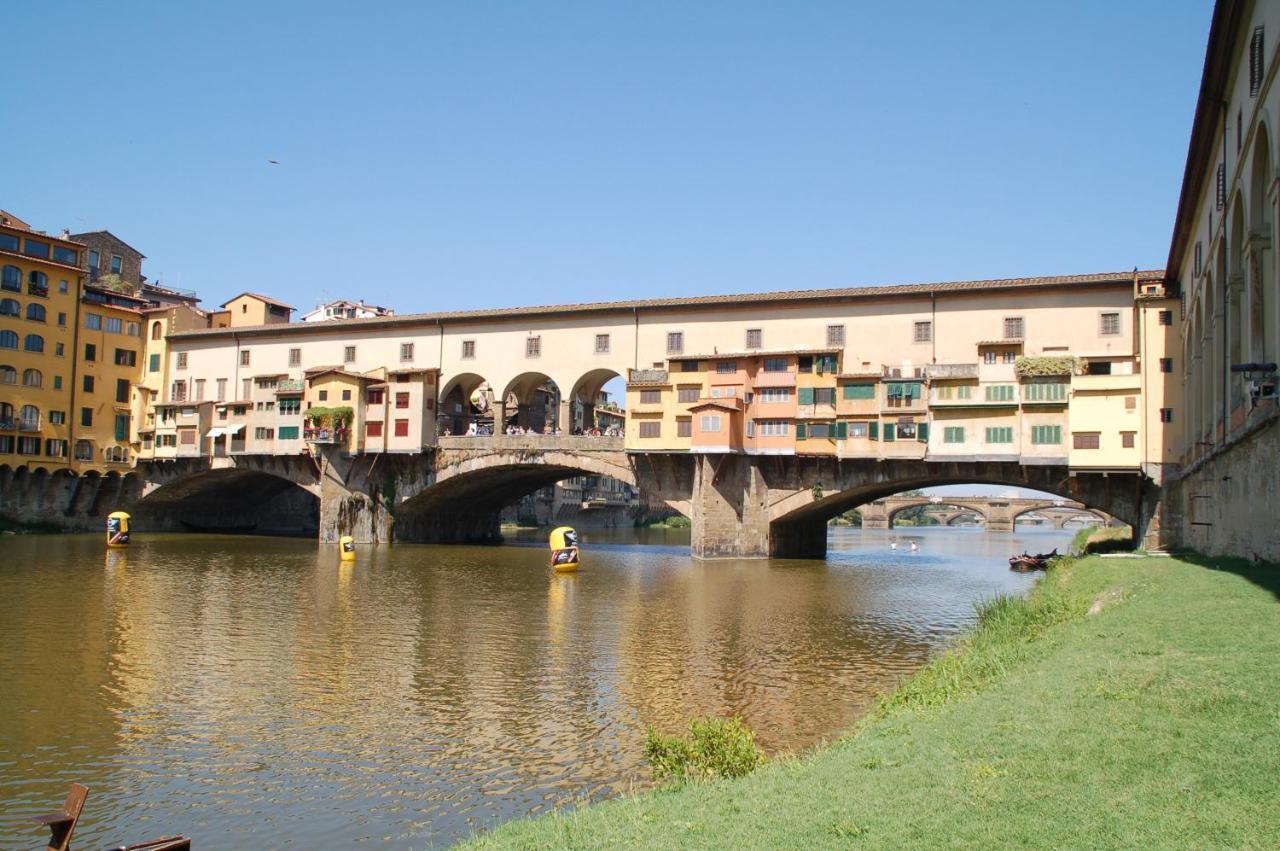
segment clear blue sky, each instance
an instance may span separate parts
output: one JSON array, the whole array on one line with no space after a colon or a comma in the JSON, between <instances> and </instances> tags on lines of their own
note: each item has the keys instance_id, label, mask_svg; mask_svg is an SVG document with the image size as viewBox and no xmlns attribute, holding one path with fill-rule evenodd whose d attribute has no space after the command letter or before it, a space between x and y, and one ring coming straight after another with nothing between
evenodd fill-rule
<instances>
[{"instance_id":1,"label":"clear blue sky","mask_svg":"<svg viewBox=\"0 0 1280 851\"><path fill-rule=\"evenodd\" d=\"M364 297L405 312L652 296L1083 272L1158 266L1165 261L1211 11L1210 0L1056 3L699 2L695 3L167 2L11 3L5 8L5 85L0 88L0 205L44 229L110 229L148 255L147 274L200 292L210 304L250 288L307 308L324 296Z\"/></svg>"}]
</instances>

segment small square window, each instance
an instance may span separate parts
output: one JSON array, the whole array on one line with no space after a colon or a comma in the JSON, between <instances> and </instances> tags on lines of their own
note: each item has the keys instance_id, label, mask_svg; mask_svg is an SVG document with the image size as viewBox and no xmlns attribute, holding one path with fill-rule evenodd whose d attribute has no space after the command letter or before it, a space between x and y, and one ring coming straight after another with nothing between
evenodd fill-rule
<instances>
[{"instance_id":1,"label":"small square window","mask_svg":"<svg viewBox=\"0 0 1280 851\"><path fill-rule=\"evenodd\" d=\"M1022 317L1006 317L1003 322L1004 339L1023 339L1025 330L1024 327L1024 321Z\"/></svg>"},{"instance_id":2,"label":"small square window","mask_svg":"<svg viewBox=\"0 0 1280 851\"><path fill-rule=\"evenodd\" d=\"M414 359L414 343L400 343L400 362L412 362Z\"/></svg>"},{"instance_id":3,"label":"small square window","mask_svg":"<svg viewBox=\"0 0 1280 851\"><path fill-rule=\"evenodd\" d=\"M1160 371L1163 373L1173 373L1173 358L1160 358L1159 361Z\"/></svg>"},{"instance_id":4,"label":"small square window","mask_svg":"<svg viewBox=\"0 0 1280 851\"><path fill-rule=\"evenodd\" d=\"M179 352L176 356L176 369L180 370L184 370L188 368L188 352ZM249 352L245 351L242 354L242 365L247 365L247 361L245 357Z\"/></svg>"},{"instance_id":5,"label":"small square window","mask_svg":"<svg viewBox=\"0 0 1280 851\"><path fill-rule=\"evenodd\" d=\"M464 359L471 359L475 358L476 344L475 340L464 340L461 345L462 347L461 357Z\"/></svg>"},{"instance_id":6,"label":"small square window","mask_svg":"<svg viewBox=\"0 0 1280 851\"><path fill-rule=\"evenodd\" d=\"M344 346L344 363L353 363L356 359L356 346Z\"/></svg>"},{"instance_id":7,"label":"small square window","mask_svg":"<svg viewBox=\"0 0 1280 851\"><path fill-rule=\"evenodd\" d=\"M300 366L301 360L301 348L290 348L288 355L288 363L290 367L296 367Z\"/></svg>"},{"instance_id":8,"label":"small square window","mask_svg":"<svg viewBox=\"0 0 1280 851\"><path fill-rule=\"evenodd\" d=\"M240 353L240 366L246 367L250 365L250 350L244 348Z\"/></svg>"},{"instance_id":9,"label":"small square window","mask_svg":"<svg viewBox=\"0 0 1280 851\"><path fill-rule=\"evenodd\" d=\"M1172 326L1172 317L1173 315L1171 310L1160 310L1158 316L1158 324L1164 326Z\"/></svg>"},{"instance_id":10,"label":"small square window","mask_svg":"<svg viewBox=\"0 0 1280 851\"><path fill-rule=\"evenodd\" d=\"M540 336L531 336L526 339L526 356L531 358L540 357L541 351L541 341Z\"/></svg>"},{"instance_id":11,"label":"small square window","mask_svg":"<svg viewBox=\"0 0 1280 851\"><path fill-rule=\"evenodd\" d=\"M840 347L845 345L845 325L827 325L827 347Z\"/></svg>"},{"instance_id":12,"label":"small square window","mask_svg":"<svg viewBox=\"0 0 1280 851\"><path fill-rule=\"evenodd\" d=\"M595 354L606 354L610 352L610 334L597 334L595 337Z\"/></svg>"},{"instance_id":13,"label":"small square window","mask_svg":"<svg viewBox=\"0 0 1280 851\"><path fill-rule=\"evenodd\" d=\"M1160 408L1160 421L1163 423L1173 423L1173 408Z\"/></svg>"},{"instance_id":14,"label":"small square window","mask_svg":"<svg viewBox=\"0 0 1280 851\"><path fill-rule=\"evenodd\" d=\"M917 343L926 343L932 341L932 321L915 321L913 327L913 340Z\"/></svg>"},{"instance_id":15,"label":"small square window","mask_svg":"<svg viewBox=\"0 0 1280 851\"><path fill-rule=\"evenodd\" d=\"M745 346L749 349L756 349L762 347L762 329L747 329L745 337Z\"/></svg>"},{"instance_id":16,"label":"small square window","mask_svg":"<svg viewBox=\"0 0 1280 851\"><path fill-rule=\"evenodd\" d=\"M1120 314L1117 312L1107 312L1100 315L1100 334L1103 336L1114 336L1120 334Z\"/></svg>"},{"instance_id":17,"label":"small square window","mask_svg":"<svg viewBox=\"0 0 1280 851\"><path fill-rule=\"evenodd\" d=\"M667 354L678 354L683 352L683 332L667 332Z\"/></svg>"},{"instance_id":18,"label":"small square window","mask_svg":"<svg viewBox=\"0 0 1280 851\"><path fill-rule=\"evenodd\" d=\"M1135 448L1136 433L1131 431L1126 432L1121 432L1122 448Z\"/></svg>"}]
</instances>

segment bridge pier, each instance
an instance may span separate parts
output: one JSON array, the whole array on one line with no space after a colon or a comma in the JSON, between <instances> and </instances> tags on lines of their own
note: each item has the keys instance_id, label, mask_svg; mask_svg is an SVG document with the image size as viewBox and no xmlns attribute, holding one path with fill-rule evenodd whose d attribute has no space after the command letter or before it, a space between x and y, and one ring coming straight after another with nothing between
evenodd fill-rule
<instances>
[{"instance_id":1,"label":"bridge pier","mask_svg":"<svg viewBox=\"0 0 1280 851\"><path fill-rule=\"evenodd\" d=\"M767 506L767 488L753 459L737 455L700 455L694 458L693 487L691 502L691 552L694 557L702 559L725 558L764 558L770 555L770 525Z\"/></svg>"},{"instance_id":2,"label":"bridge pier","mask_svg":"<svg viewBox=\"0 0 1280 851\"><path fill-rule=\"evenodd\" d=\"M373 480L373 466L362 457L344 458L337 450L320 453L319 518L318 538L322 542L335 542L344 536L350 536L358 543L388 542L392 540L392 515L381 497L381 490Z\"/></svg>"}]
</instances>

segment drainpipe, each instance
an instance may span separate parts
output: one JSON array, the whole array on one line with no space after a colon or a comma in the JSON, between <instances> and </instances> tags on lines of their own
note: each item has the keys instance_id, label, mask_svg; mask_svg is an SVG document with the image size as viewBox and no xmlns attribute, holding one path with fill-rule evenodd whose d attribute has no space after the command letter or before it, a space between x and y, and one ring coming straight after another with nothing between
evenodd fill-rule
<instances>
[{"instance_id":1,"label":"drainpipe","mask_svg":"<svg viewBox=\"0 0 1280 851\"><path fill-rule=\"evenodd\" d=\"M638 338L639 334L638 327L638 307L633 306L633 315L634 319L633 338L634 349L633 354L633 369L638 369ZM624 400L625 402L625 393Z\"/></svg>"},{"instance_id":2,"label":"drainpipe","mask_svg":"<svg viewBox=\"0 0 1280 851\"><path fill-rule=\"evenodd\" d=\"M931 307L931 318L930 322L931 334L931 363L937 364L936 353L936 343L938 332L938 327L936 321L936 291L930 291Z\"/></svg>"},{"instance_id":3,"label":"drainpipe","mask_svg":"<svg viewBox=\"0 0 1280 851\"><path fill-rule=\"evenodd\" d=\"M76 275L77 287L74 299L72 352L70 354L71 359L70 390L69 394L70 408L66 413L68 424L67 467L70 472L75 459L76 425L78 421L77 392L79 340L81 305L84 284L82 276Z\"/></svg>"},{"instance_id":4,"label":"drainpipe","mask_svg":"<svg viewBox=\"0 0 1280 851\"><path fill-rule=\"evenodd\" d=\"M1229 265L1221 283L1224 293L1222 301L1223 335L1222 407L1223 439L1224 444L1229 426L1230 406L1229 322L1230 280L1233 270ZM1227 175L1229 104L1226 100L1219 100L1222 131L1223 203L1223 212L1219 224L1222 233L1220 245L1227 251L1227 257L1230 262L1230 247L1227 243L1228 237L1226 222L1228 208ZM1214 433L1216 439L1216 427Z\"/></svg>"}]
</instances>

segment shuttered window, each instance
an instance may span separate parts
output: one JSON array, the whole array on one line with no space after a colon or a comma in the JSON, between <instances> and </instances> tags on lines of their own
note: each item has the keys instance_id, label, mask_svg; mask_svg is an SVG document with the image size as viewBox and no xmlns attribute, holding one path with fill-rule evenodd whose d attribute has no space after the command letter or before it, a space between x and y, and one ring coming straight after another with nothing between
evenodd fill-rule
<instances>
[{"instance_id":1,"label":"shuttered window","mask_svg":"<svg viewBox=\"0 0 1280 851\"><path fill-rule=\"evenodd\" d=\"M954 426L949 426L944 428L944 443L951 444L959 444L964 443L964 437L965 431L964 427Z\"/></svg>"},{"instance_id":2,"label":"shuttered window","mask_svg":"<svg viewBox=\"0 0 1280 851\"><path fill-rule=\"evenodd\" d=\"M876 385L872 384L847 384L843 386L843 398L846 400L874 400L876 393Z\"/></svg>"},{"instance_id":3,"label":"shuttered window","mask_svg":"<svg viewBox=\"0 0 1280 851\"><path fill-rule=\"evenodd\" d=\"M1250 43L1249 52L1249 89L1250 97L1256 97L1259 93L1263 78L1264 66L1264 28L1260 26L1254 29Z\"/></svg>"},{"instance_id":4,"label":"shuttered window","mask_svg":"<svg viewBox=\"0 0 1280 851\"><path fill-rule=\"evenodd\" d=\"M1031 434L1031 440L1033 444L1040 445L1057 445L1062 443L1062 427L1059 425L1037 425L1032 427Z\"/></svg>"},{"instance_id":5,"label":"shuttered window","mask_svg":"<svg viewBox=\"0 0 1280 851\"><path fill-rule=\"evenodd\" d=\"M656 438L660 437L661 421L643 421L639 423L639 437L644 438Z\"/></svg>"},{"instance_id":6,"label":"shuttered window","mask_svg":"<svg viewBox=\"0 0 1280 851\"><path fill-rule=\"evenodd\" d=\"M1015 394L1013 385L987 385L985 388L985 400L989 402L1008 402L1014 400Z\"/></svg>"},{"instance_id":7,"label":"shuttered window","mask_svg":"<svg viewBox=\"0 0 1280 851\"><path fill-rule=\"evenodd\" d=\"M1013 427L987 427L985 430L985 442L988 444L1012 444L1013 440Z\"/></svg>"}]
</instances>

